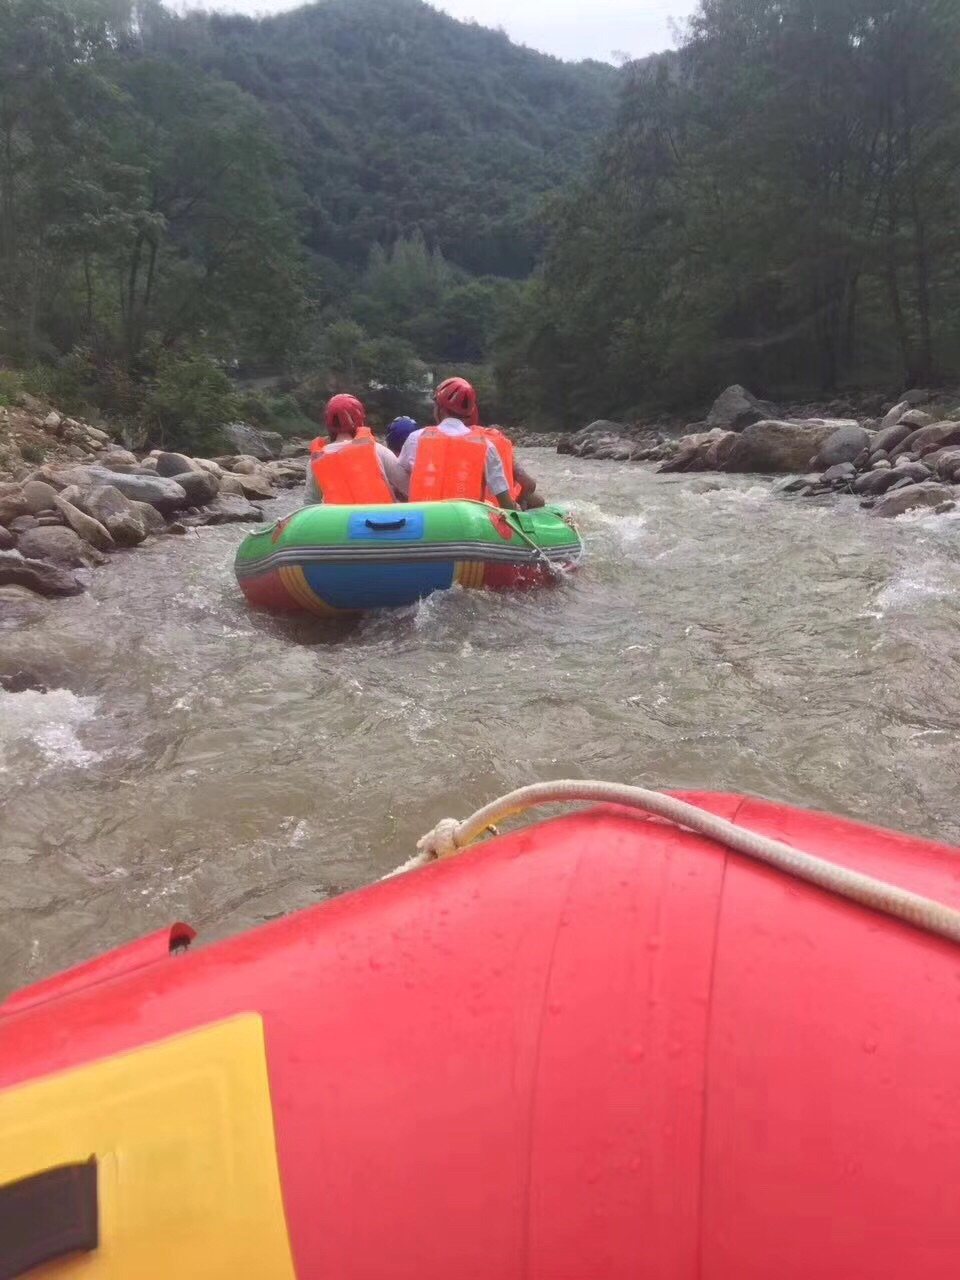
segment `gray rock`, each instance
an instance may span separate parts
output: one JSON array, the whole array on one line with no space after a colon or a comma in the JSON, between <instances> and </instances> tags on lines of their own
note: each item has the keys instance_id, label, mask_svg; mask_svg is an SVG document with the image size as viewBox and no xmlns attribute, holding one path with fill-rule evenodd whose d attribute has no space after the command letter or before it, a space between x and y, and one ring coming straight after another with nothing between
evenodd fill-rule
<instances>
[{"instance_id":1,"label":"gray rock","mask_svg":"<svg viewBox=\"0 0 960 1280\"><path fill-rule=\"evenodd\" d=\"M23 486L23 493L27 503L27 508L30 513L35 515L42 511L48 510L55 506L56 491L50 484L40 480L29 480Z\"/></svg>"},{"instance_id":2,"label":"gray rock","mask_svg":"<svg viewBox=\"0 0 960 1280\"><path fill-rule=\"evenodd\" d=\"M98 485L88 489L69 489L63 496L101 524L109 533L117 545L126 547L138 545L148 536L150 530L142 513L137 509L137 505L112 485Z\"/></svg>"},{"instance_id":3,"label":"gray rock","mask_svg":"<svg viewBox=\"0 0 960 1280\"><path fill-rule=\"evenodd\" d=\"M165 531L167 534L174 535L185 535L187 532L187 526L181 521L175 521L168 524Z\"/></svg>"},{"instance_id":4,"label":"gray rock","mask_svg":"<svg viewBox=\"0 0 960 1280\"><path fill-rule=\"evenodd\" d=\"M270 482L265 476L261 475L243 475L238 477L243 497L250 499L267 500L276 497L276 492Z\"/></svg>"},{"instance_id":5,"label":"gray rock","mask_svg":"<svg viewBox=\"0 0 960 1280\"><path fill-rule=\"evenodd\" d=\"M16 539L13 533L4 526L0 525L0 551L10 550L14 548Z\"/></svg>"},{"instance_id":6,"label":"gray rock","mask_svg":"<svg viewBox=\"0 0 960 1280\"><path fill-rule=\"evenodd\" d=\"M826 471L840 464L853 463L868 447L870 443L869 433L858 425L841 427L827 439L814 460L812 469Z\"/></svg>"},{"instance_id":7,"label":"gray rock","mask_svg":"<svg viewBox=\"0 0 960 1280\"><path fill-rule=\"evenodd\" d=\"M98 520L80 510L60 494L55 497L56 505L68 525L81 538L91 546L102 552L113 550L116 544L111 534Z\"/></svg>"},{"instance_id":8,"label":"gray rock","mask_svg":"<svg viewBox=\"0 0 960 1280\"><path fill-rule=\"evenodd\" d=\"M928 389L913 389L905 392L900 399L911 406L915 406L929 402L932 398L932 392Z\"/></svg>"},{"instance_id":9,"label":"gray rock","mask_svg":"<svg viewBox=\"0 0 960 1280\"><path fill-rule=\"evenodd\" d=\"M244 497L244 490L242 478L229 473L224 473L220 479L220 495Z\"/></svg>"},{"instance_id":10,"label":"gray rock","mask_svg":"<svg viewBox=\"0 0 960 1280\"><path fill-rule=\"evenodd\" d=\"M898 472L887 464L887 468L864 473L855 480L852 487L855 493L866 495L878 495L885 492L898 482Z\"/></svg>"},{"instance_id":11,"label":"gray rock","mask_svg":"<svg viewBox=\"0 0 960 1280\"><path fill-rule=\"evenodd\" d=\"M899 481L906 477L914 483L920 483L932 478L934 472L922 462L912 462L908 461L905 465L893 468Z\"/></svg>"},{"instance_id":12,"label":"gray rock","mask_svg":"<svg viewBox=\"0 0 960 1280\"><path fill-rule=\"evenodd\" d=\"M160 452L155 459L156 472L159 476L173 478L185 473L201 471L203 469L191 458L182 454L171 452Z\"/></svg>"},{"instance_id":13,"label":"gray rock","mask_svg":"<svg viewBox=\"0 0 960 1280\"><path fill-rule=\"evenodd\" d=\"M18 517L10 522L8 528L13 532L19 535L31 529L38 527L38 520L36 516L27 514Z\"/></svg>"},{"instance_id":14,"label":"gray rock","mask_svg":"<svg viewBox=\"0 0 960 1280\"><path fill-rule=\"evenodd\" d=\"M856 474L856 469L852 462L842 462L829 467L823 474L822 479L825 482L833 482L837 481L846 482L855 478Z\"/></svg>"},{"instance_id":15,"label":"gray rock","mask_svg":"<svg viewBox=\"0 0 960 1280\"><path fill-rule=\"evenodd\" d=\"M908 437L891 452L892 458L911 453L920 457L952 444L960 444L960 421L947 421L933 424L912 432Z\"/></svg>"},{"instance_id":16,"label":"gray rock","mask_svg":"<svg viewBox=\"0 0 960 1280\"><path fill-rule=\"evenodd\" d=\"M954 498L953 490L941 484L933 483L913 484L902 490L886 494L876 505L871 512L872 516L886 518L899 516L910 510L926 507L934 508L945 502L952 502Z\"/></svg>"},{"instance_id":17,"label":"gray rock","mask_svg":"<svg viewBox=\"0 0 960 1280\"><path fill-rule=\"evenodd\" d=\"M75 467L60 473L59 477L65 485L75 485L81 488L110 486L114 488L132 501L146 502L155 507L165 515L190 505L186 492L177 481L159 476L121 473L97 466Z\"/></svg>"},{"instance_id":18,"label":"gray rock","mask_svg":"<svg viewBox=\"0 0 960 1280\"><path fill-rule=\"evenodd\" d=\"M213 525L236 522L262 522L264 518L262 509L252 504L242 497L221 495L210 503L205 511L200 514L199 518L203 523Z\"/></svg>"},{"instance_id":19,"label":"gray rock","mask_svg":"<svg viewBox=\"0 0 960 1280\"><path fill-rule=\"evenodd\" d=\"M149 504L135 501L130 503L134 511L142 520L149 534L160 534L166 531L166 521L156 508Z\"/></svg>"},{"instance_id":20,"label":"gray rock","mask_svg":"<svg viewBox=\"0 0 960 1280\"><path fill-rule=\"evenodd\" d=\"M870 455L869 463L872 468L884 468L892 465L888 456L882 451Z\"/></svg>"},{"instance_id":21,"label":"gray rock","mask_svg":"<svg viewBox=\"0 0 960 1280\"><path fill-rule=\"evenodd\" d=\"M205 505L219 493L220 483L216 477L199 469L178 475L175 482L184 489L191 505Z\"/></svg>"},{"instance_id":22,"label":"gray rock","mask_svg":"<svg viewBox=\"0 0 960 1280\"><path fill-rule=\"evenodd\" d=\"M910 411L912 405L905 399L899 402L890 409L885 415L881 422L880 429L881 432L899 424L904 414Z\"/></svg>"},{"instance_id":23,"label":"gray rock","mask_svg":"<svg viewBox=\"0 0 960 1280\"><path fill-rule=\"evenodd\" d=\"M0 483L0 525L9 526L13 520L29 512L29 505L20 485L15 483Z\"/></svg>"},{"instance_id":24,"label":"gray rock","mask_svg":"<svg viewBox=\"0 0 960 1280\"><path fill-rule=\"evenodd\" d=\"M111 448L100 453L96 461L96 465L121 474L134 474L141 473L141 465L136 456L129 451L117 448Z\"/></svg>"},{"instance_id":25,"label":"gray rock","mask_svg":"<svg viewBox=\"0 0 960 1280\"><path fill-rule=\"evenodd\" d=\"M836 430L836 422L764 420L746 427L730 448L723 465L724 471L744 473L793 473L806 470L810 461Z\"/></svg>"},{"instance_id":26,"label":"gray rock","mask_svg":"<svg viewBox=\"0 0 960 1280\"><path fill-rule=\"evenodd\" d=\"M55 511L49 512L41 512L35 517L37 526L42 528L47 527L63 527L64 521L59 512Z\"/></svg>"},{"instance_id":27,"label":"gray rock","mask_svg":"<svg viewBox=\"0 0 960 1280\"><path fill-rule=\"evenodd\" d=\"M196 467L217 477L218 479L222 477L224 473L223 468L216 462L210 459L197 458L192 460Z\"/></svg>"},{"instance_id":28,"label":"gray rock","mask_svg":"<svg viewBox=\"0 0 960 1280\"><path fill-rule=\"evenodd\" d=\"M39 527L22 534L18 540L18 549L25 558L48 561L66 568L80 568L101 565L106 562L106 556L85 542L71 528L57 527Z\"/></svg>"},{"instance_id":29,"label":"gray rock","mask_svg":"<svg viewBox=\"0 0 960 1280\"><path fill-rule=\"evenodd\" d=\"M222 428L222 434L239 452L263 460L279 459L283 444L283 438L277 433L264 431L243 423L232 423Z\"/></svg>"},{"instance_id":30,"label":"gray rock","mask_svg":"<svg viewBox=\"0 0 960 1280\"><path fill-rule=\"evenodd\" d=\"M79 594L84 590L84 586L74 573L69 570L42 561L24 557L18 550L0 552L0 586L20 586L44 596L67 596Z\"/></svg>"},{"instance_id":31,"label":"gray rock","mask_svg":"<svg viewBox=\"0 0 960 1280\"><path fill-rule=\"evenodd\" d=\"M727 430L740 430L748 426L772 417L777 413L776 407L760 401L741 385L735 384L722 392L714 402L705 420L708 429L718 427Z\"/></svg>"},{"instance_id":32,"label":"gray rock","mask_svg":"<svg viewBox=\"0 0 960 1280\"><path fill-rule=\"evenodd\" d=\"M62 422L61 415L53 410L47 414L43 420L43 425L49 432L56 433L59 429Z\"/></svg>"},{"instance_id":33,"label":"gray rock","mask_svg":"<svg viewBox=\"0 0 960 1280\"><path fill-rule=\"evenodd\" d=\"M0 587L0 631L19 629L41 621L46 617L50 607L48 603L42 600L31 590L23 586L12 586Z\"/></svg>"},{"instance_id":34,"label":"gray rock","mask_svg":"<svg viewBox=\"0 0 960 1280\"><path fill-rule=\"evenodd\" d=\"M936 420L933 416L928 413L916 409L912 409L902 415L900 422L901 425L908 425L915 429L919 429L934 424Z\"/></svg>"}]
</instances>

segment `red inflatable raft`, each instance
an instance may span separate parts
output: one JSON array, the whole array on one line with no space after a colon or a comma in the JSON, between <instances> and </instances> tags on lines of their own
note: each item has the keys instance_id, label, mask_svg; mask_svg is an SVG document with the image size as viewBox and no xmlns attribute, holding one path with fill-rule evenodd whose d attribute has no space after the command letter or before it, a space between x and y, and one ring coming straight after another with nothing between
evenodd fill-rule
<instances>
[{"instance_id":1,"label":"red inflatable raft","mask_svg":"<svg viewBox=\"0 0 960 1280\"><path fill-rule=\"evenodd\" d=\"M0 1275L130 1280L386 1280L955 1280L960 1273L960 953L956 945L801 883L681 829L619 809L602 808L537 825L411 875L395 878L206 949L182 950L191 933L181 925L12 996L0 1010ZM951 849L759 801L697 794L695 803L749 828L956 907L960 904L960 863Z\"/></svg>"}]
</instances>

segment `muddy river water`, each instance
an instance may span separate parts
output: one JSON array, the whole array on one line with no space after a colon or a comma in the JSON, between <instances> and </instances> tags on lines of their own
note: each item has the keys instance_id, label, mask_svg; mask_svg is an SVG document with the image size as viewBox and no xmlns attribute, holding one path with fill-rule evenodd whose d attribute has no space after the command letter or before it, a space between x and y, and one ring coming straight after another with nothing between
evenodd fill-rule
<instances>
[{"instance_id":1,"label":"muddy river water","mask_svg":"<svg viewBox=\"0 0 960 1280\"><path fill-rule=\"evenodd\" d=\"M46 688L0 695L0 992L177 919L189 920L209 940L370 881L408 857L417 838L443 815L462 815L515 785L548 778L595 777L657 785L740 790L960 843L960 696L960 521L946 515L891 521L867 519L853 500L821 506L782 499L756 478L660 477L642 467L564 458L533 450L527 459L547 493L576 512L588 547L583 572L556 590L514 598L453 591L408 611L348 623L282 622L249 613L236 587L230 564L243 527L205 529L117 556L82 597L49 604L25 625L0 625L3 669L24 669ZM294 492L270 513L297 505Z\"/></svg>"}]
</instances>

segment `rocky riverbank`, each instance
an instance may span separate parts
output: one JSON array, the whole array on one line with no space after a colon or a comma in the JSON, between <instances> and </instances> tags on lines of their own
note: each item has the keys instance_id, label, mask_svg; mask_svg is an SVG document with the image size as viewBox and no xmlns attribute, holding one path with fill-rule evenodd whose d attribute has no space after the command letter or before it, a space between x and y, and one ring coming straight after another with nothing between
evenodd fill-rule
<instances>
[{"instance_id":1,"label":"rocky riverbank","mask_svg":"<svg viewBox=\"0 0 960 1280\"><path fill-rule=\"evenodd\" d=\"M277 496L277 491L303 483L308 442L284 442L282 437L239 423L224 428L224 436L238 452L210 458L195 458L179 453L155 450L141 457L117 444L106 431L68 416L29 398L18 408L0 408L0 601L8 605L33 593L45 596L77 595L87 588L90 571L106 564L112 554L138 546L153 537L184 533L192 527L238 521L260 522L265 516L260 504Z\"/></svg>"},{"instance_id":2,"label":"rocky riverbank","mask_svg":"<svg viewBox=\"0 0 960 1280\"><path fill-rule=\"evenodd\" d=\"M862 496L862 505L883 516L897 515L918 506L948 511L960 495L960 407L960 395L913 389L892 405L871 397L864 402L835 401L825 406L794 406L788 410L758 399L741 386L733 386L721 393L704 420L678 433L672 423L659 428L646 422L629 427L602 420L559 440L558 452L587 458L660 463L659 471L668 473L701 471L788 476L776 486L780 492L814 497L841 491ZM864 408L883 411L879 418L865 415Z\"/></svg>"}]
</instances>

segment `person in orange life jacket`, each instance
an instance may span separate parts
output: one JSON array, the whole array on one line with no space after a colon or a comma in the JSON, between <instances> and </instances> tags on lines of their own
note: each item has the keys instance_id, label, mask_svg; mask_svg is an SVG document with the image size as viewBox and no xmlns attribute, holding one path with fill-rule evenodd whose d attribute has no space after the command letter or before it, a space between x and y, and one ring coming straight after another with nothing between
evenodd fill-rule
<instances>
[{"instance_id":1,"label":"person in orange life jacket","mask_svg":"<svg viewBox=\"0 0 960 1280\"><path fill-rule=\"evenodd\" d=\"M493 494L501 507L517 510L497 447L477 428L478 416L477 398L473 387L462 378L451 378L442 383L435 392L438 422L436 427L415 431L406 439L398 461L410 477L411 500L440 500L453 497L483 501L486 493ZM428 472L443 477L438 486L430 486ZM473 467L470 455L473 450L483 451L474 455L482 465Z\"/></svg>"},{"instance_id":2,"label":"person in orange life jacket","mask_svg":"<svg viewBox=\"0 0 960 1280\"><path fill-rule=\"evenodd\" d=\"M516 459L514 444L499 426L495 425L486 429L487 434L493 439L503 462L508 484L512 477L511 495L521 509L527 510L543 508L546 504L544 499L536 493L537 482Z\"/></svg>"},{"instance_id":3,"label":"person in orange life jacket","mask_svg":"<svg viewBox=\"0 0 960 1280\"><path fill-rule=\"evenodd\" d=\"M336 395L327 405L325 418L329 440L319 437L312 444L305 500L307 504L322 502L339 504L392 502L406 498L409 486L408 476L389 449L375 441L365 422L364 406L352 395Z\"/></svg>"}]
</instances>

